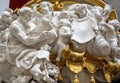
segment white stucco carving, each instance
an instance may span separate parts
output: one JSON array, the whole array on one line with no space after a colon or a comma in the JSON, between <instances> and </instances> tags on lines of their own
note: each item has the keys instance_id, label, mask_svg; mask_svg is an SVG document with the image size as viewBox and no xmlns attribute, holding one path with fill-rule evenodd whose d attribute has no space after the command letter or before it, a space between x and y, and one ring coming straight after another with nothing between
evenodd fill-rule
<instances>
[{"instance_id":1,"label":"white stucco carving","mask_svg":"<svg viewBox=\"0 0 120 83\"><path fill-rule=\"evenodd\" d=\"M85 52L85 51L94 56L101 56L111 60L112 61L117 63L120 64L120 34L118 33L118 29L120 29L120 24L118 20L117 19L108 21L107 20L112 9L112 8L109 4L105 4L105 5L104 9L98 6L93 6L86 4L75 4L68 7L68 9L60 11L57 12L53 10L53 5L49 2L45 1L38 4L34 4L31 8L27 7L23 7L18 10L18 15L14 14L12 10L11 9L7 9L1 14L0 19L0 82L4 81L8 83L57 83L58 79L58 75L60 72L58 68L50 59L51 53L55 53L58 57L54 60L60 63L62 56L62 51L66 48L67 44L72 43L73 47L72 49L76 52ZM41 7L41 12L37 11L37 7ZM68 79L69 79L66 83L70 80L71 80L68 75ZM65 71L70 74L69 71Z\"/></svg>"}]
</instances>

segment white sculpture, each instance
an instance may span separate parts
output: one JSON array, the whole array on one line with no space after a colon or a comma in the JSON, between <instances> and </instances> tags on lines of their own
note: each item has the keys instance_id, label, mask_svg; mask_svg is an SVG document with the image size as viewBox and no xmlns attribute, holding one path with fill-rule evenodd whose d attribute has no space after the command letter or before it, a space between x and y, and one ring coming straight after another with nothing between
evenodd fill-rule
<instances>
[{"instance_id":1,"label":"white sculpture","mask_svg":"<svg viewBox=\"0 0 120 83\"><path fill-rule=\"evenodd\" d=\"M5 43L6 41L6 37L8 34L8 29L10 25L13 20L13 13L11 9L7 9L1 14L0 19L0 37L1 43Z\"/></svg>"},{"instance_id":2,"label":"white sculpture","mask_svg":"<svg viewBox=\"0 0 120 83\"><path fill-rule=\"evenodd\" d=\"M7 61L6 56L6 54L7 40L9 32L9 27L11 23L14 19L13 18L13 10L9 8L7 9L1 14L0 19L0 50L1 48L0 55L0 67L1 65L0 72L0 79L1 77L0 83L2 79L3 80L6 82L10 82L10 72L12 67L11 66Z\"/></svg>"},{"instance_id":3,"label":"white sculpture","mask_svg":"<svg viewBox=\"0 0 120 83\"><path fill-rule=\"evenodd\" d=\"M32 17L32 11L31 9L27 7L25 7L21 8L18 12L19 16L18 19L13 22L12 23L10 26L10 33L8 39L7 58L8 62L14 65L17 65L18 68L22 69L22 72L27 69L31 69L31 66L34 72L38 69L37 68L39 69L39 66L37 66L37 63L41 63L42 64L45 62L43 61L41 62L41 59L37 62L37 55L41 56L38 58L42 57L41 53L45 54L44 53L46 54L46 52L44 52L45 48L42 52L42 50L39 51L40 47L48 43L49 44L53 42L57 35L56 34L56 33L52 27L50 26L48 21L46 21L46 19L42 21L39 22L42 24L36 26L32 21L30 21ZM13 81L15 82L19 81L21 78L19 75L18 78L15 80ZM40 77L35 77L34 75L36 73L32 73L34 77L36 79ZM49 59L49 56L47 56L45 57ZM32 59L30 57L36 57ZM48 54L46 55L49 55L49 51ZM45 74L44 74L45 76L47 75ZM17 60L16 62L14 61ZM34 61L35 59L36 61ZM34 67L33 65L34 63ZM34 69L35 67L35 71ZM24 76L26 76L25 74ZM33 51L30 51L31 50Z\"/></svg>"},{"instance_id":4,"label":"white sculpture","mask_svg":"<svg viewBox=\"0 0 120 83\"><path fill-rule=\"evenodd\" d=\"M106 31L105 29L106 33L106 39L109 43L111 47L111 52L110 56L112 57L113 61L115 61L119 63L120 65L120 63L119 59L115 58L119 56L119 45L118 47L119 40L119 36L118 31L120 27L120 24L118 20L111 20L113 21L109 21L108 24L104 24Z\"/></svg>"},{"instance_id":5,"label":"white sculpture","mask_svg":"<svg viewBox=\"0 0 120 83\"><path fill-rule=\"evenodd\" d=\"M110 48L109 45L106 40L102 36L99 31L95 31L98 30L100 30L96 28L96 24L98 24L94 22L96 21L92 21L94 20L89 16L90 14L86 7L86 6L83 5L85 4L81 5L77 7L76 8L76 12L75 14L79 15L79 18L77 20L73 20L73 29L72 40L73 40L79 43L81 45L77 46L80 48L82 43L83 44L87 44L86 45L88 44L87 48L83 51L87 50L90 54L95 55L108 56L110 52ZM90 48L92 48L93 45L95 49L94 50ZM88 42L94 42L93 44ZM83 9L84 7L84 11ZM89 46L90 45L92 46ZM80 52L80 49L79 50Z\"/></svg>"},{"instance_id":6,"label":"white sculpture","mask_svg":"<svg viewBox=\"0 0 120 83\"><path fill-rule=\"evenodd\" d=\"M58 28L59 26L59 37L57 42L58 50L58 55L56 59L58 61L62 60L61 59L61 57L63 49L67 48L66 47L66 44L69 43L71 35L72 35L72 28L71 30L72 27L70 21L65 19L61 19L63 20L60 20L59 24Z\"/></svg>"},{"instance_id":7,"label":"white sculpture","mask_svg":"<svg viewBox=\"0 0 120 83\"><path fill-rule=\"evenodd\" d=\"M72 44L70 44L70 47L72 47L72 50L76 52L82 53L83 52L87 52L93 56L104 57L108 59L109 59L110 49L111 49L108 42L105 39L102 35L99 30L99 28L96 28L97 24L98 24L95 20L94 18L97 18L95 17L92 19L90 16L94 15L93 14L91 15L90 11L88 11L85 5L78 5L78 6L74 8L75 9L71 11L74 11L71 17L73 18L72 25L72 33L71 40ZM62 73L63 78L64 78L63 82L67 83L68 82L73 82L73 80L69 78L72 78L73 74L67 69L69 68L64 67L61 73ZM80 74L78 74L78 77L82 76L81 75L81 72L84 76L85 75L89 73L84 73L84 70L80 72ZM81 82L82 79L80 78L78 78L80 82ZM82 82L84 83L85 81L83 80ZM99 79L99 78L98 76L98 81ZM100 80L100 81L104 81L102 80ZM96 74L98 73L97 71ZM69 73L69 77L68 75ZM87 83L87 81L85 82ZM72 45L74 46L71 46Z\"/></svg>"},{"instance_id":8,"label":"white sculpture","mask_svg":"<svg viewBox=\"0 0 120 83\"><path fill-rule=\"evenodd\" d=\"M52 19L54 15L53 8L53 6L50 2L44 1L39 4L41 8L42 11L42 15L47 18Z\"/></svg>"},{"instance_id":9,"label":"white sculpture","mask_svg":"<svg viewBox=\"0 0 120 83\"><path fill-rule=\"evenodd\" d=\"M19 9L17 13L18 13L19 16L13 14L13 11L10 9L6 9L2 14L0 17L0 51L0 62L0 66L6 65L4 67L0 67L0 82L2 81L10 83L57 83L58 79L58 74L60 73L58 67L52 63L50 57L52 53L52 52L56 54L57 54L57 59L56 57L55 62L57 62L61 63L62 59L62 53L66 46L70 44L70 46L74 52L81 53L88 53L93 57L103 57L106 59L120 64L120 34L118 34L118 29L120 29L120 23L116 20L107 21L111 12L113 8L109 4L105 4L105 5L104 9L98 6L93 6L86 4L76 4L69 6L67 10L57 11L57 12L53 10L53 6L54 5L49 2L45 1L38 4L34 4L31 8L27 7L23 7ZM68 67L64 66L62 69L61 73L63 77L63 82L67 83L68 82L73 82L73 74ZM86 71L86 69L83 69L82 74L78 73L78 79L81 80L82 76L81 75L85 76L89 79L90 77ZM96 75L100 72L98 71L97 70L94 77L98 80L104 82L105 82L105 79L100 79L103 77L100 73L100 78ZM41 7L41 12L37 11L37 7ZM89 80L86 81L87 82L83 81L80 83L89 83Z\"/></svg>"},{"instance_id":10,"label":"white sculpture","mask_svg":"<svg viewBox=\"0 0 120 83\"><path fill-rule=\"evenodd\" d=\"M22 8L18 11L19 15L19 18L13 22L12 23L10 26L10 32L11 32L8 39L9 43L8 41L9 48L8 46L9 51L8 49L9 53L11 53L13 57L13 54L15 58L16 57L17 57L19 53L30 46L30 48L33 47L31 48L36 48L36 49L40 48L40 46L44 45L44 43L50 42L52 41L48 41L44 40L50 37L47 36L51 36L52 38L51 40L53 41L55 39L56 35L54 34L54 30L51 29L51 31L45 31L41 29L43 27L44 26L39 26L42 27L41 28L38 27L36 27L36 25L31 22L30 21L32 17L32 10L30 8L24 7ZM14 52L16 49L16 53L14 55ZM11 57L11 56L9 56L13 59L11 60L16 59ZM48 28L49 30L49 24L48 26L46 25ZM39 45L34 45L38 43L39 43ZM13 47L13 49L9 49L12 47ZM40 30L40 33L39 31Z\"/></svg>"}]
</instances>

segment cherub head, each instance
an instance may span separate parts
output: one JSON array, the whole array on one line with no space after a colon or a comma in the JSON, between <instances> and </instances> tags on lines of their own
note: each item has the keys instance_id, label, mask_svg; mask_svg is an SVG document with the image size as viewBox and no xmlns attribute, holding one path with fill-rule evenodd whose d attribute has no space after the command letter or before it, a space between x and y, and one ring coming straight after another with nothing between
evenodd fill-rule
<instances>
[{"instance_id":1,"label":"cherub head","mask_svg":"<svg viewBox=\"0 0 120 83\"><path fill-rule=\"evenodd\" d=\"M70 15L68 11L63 10L60 14L60 19L69 19L70 17Z\"/></svg>"},{"instance_id":2,"label":"cherub head","mask_svg":"<svg viewBox=\"0 0 120 83\"><path fill-rule=\"evenodd\" d=\"M7 24L10 24L12 21L12 14L10 12L6 11L4 11L1 16L3 22Z\"/></svg>"},{"instance_id":3,"label":"cherub head","mask_svg":"<svg viewBox=\"0 0 120 83\"><path fill-rule=\"evenodd\" d=\"M67 36L71 36L72 34L72 30L71 29L72 27L70 21L66 19L61 19L59 23L59 35L62 36L66 37Z\"/></svg>"},{"instance_id":4,"label":"cherub head","mask_svg":"<svg viewBox=\"0 0 120 83\"><path fill-rule=\"evenodd\" d=\"M39 4L41 8L43 14L48 14L49 12L53 12L53 5L49 2L45 2L47 1L43 2L45 1L42 2Z\"/></svg>"},{"instance_id":5,"label":"cherub head","mask_svg":"<svg viewBox=\"0 0 120 83\"><path fill-rule=\"evenodd\" d=\"M79 16L80 18L84 18L87 14L86 6L82 5L81 5L75 8L75 14Z\"/></svg>"}]
</instances>

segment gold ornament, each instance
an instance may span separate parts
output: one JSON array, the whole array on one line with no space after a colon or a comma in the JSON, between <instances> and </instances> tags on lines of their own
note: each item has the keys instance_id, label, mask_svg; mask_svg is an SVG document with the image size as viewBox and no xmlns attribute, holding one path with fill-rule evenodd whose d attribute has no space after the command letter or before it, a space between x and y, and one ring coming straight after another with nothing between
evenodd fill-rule
<instances>
[{"instance_id":1,"label":"gold ornament","mask_svg":"<svg viewBox=\"0 0 120 83\"><path fill-rule=\"evenodd\" d=\"M63 80L63 78L61 74L58 75L58 80Z\"/></svg>"},{"instance_id":2,"label":"gold ornament","mask_svg":"<svg viewBox=\"0 0 120 83\"><path fill-rule=\"evenodd\" d=\"M72 62L67 60L66 62L66 66L73 72L76 74L77 74L82 71L83 67L81 64L82 63L75 64L77 63Z\"/></svg>"},{"instance_id":3,"label":"gold ornament","mask_svg":"<svg viewBox=\"0 0 120 83\"><path fill-rule=\"evenodd\" d=\"M90 82L91 83L95 83L95 79L94 79L93 75L91 75Z\"/></svg>"},{"instance_id":4,"label":"gold ornament","mask_svg":"<svg viewBox=\"0 0 120 83\"><path fill-rule=\"evenodd\" d=\"M74 83L80 83L76 74L74 76Z\"/></svg>"},{"instance_id":5,"label":"gold ornament","mask_svg":"<svg viewBox=\"0 0 120 83\"><path fill-rule=\"evenodd\" d=\"M115 77L114 73L116 73L120 72L120 65L116 63L112 62L108 62L108 64L106 65L104 65L103 69L104 75L108 83L111 83L112 79Z\"/></svg>"}]
</instances>

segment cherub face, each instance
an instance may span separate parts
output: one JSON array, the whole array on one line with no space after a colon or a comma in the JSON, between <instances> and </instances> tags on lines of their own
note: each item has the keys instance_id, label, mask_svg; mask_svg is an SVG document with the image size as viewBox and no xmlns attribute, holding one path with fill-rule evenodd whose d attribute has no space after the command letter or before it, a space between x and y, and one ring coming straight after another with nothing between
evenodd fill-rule
<instances>
[{"instance_id":1,"label":"cherub face","mask_svg":"<svg viewBox=\"0 0 120 83\"><path fill-rule=\"evenodd\" d=\"M68 19L70 16L68 12L66 11L64 11L60 13L60 18L63 19Z\"/></svg>"},{"instance_id":2,"label":"cherub face","mask_svg":"<svg viewBox=\"0 0 120 83\"><path fill-rule=\"evenodd\" d=\"M49 7L45 6L43 7L42 8L42 13L47 14L49 11Z\"/></svg>"},{"instance_id":3,"label":"cherub face","mask_svg":"<svg viewBox=\"0 0 120 83\"><path fill-rule=\"evenodd\" d=\"M6 24L10 24L12 21L12 17L9 15L2 14L4 15L2 15L2 19Z\"/></svg>"},{"instance_id":4,"label":"cherub face","mask_svg":"<svg viewBox=\"0 0 120 83\"><path fill-rule=\"evenodd\" d=\"M70 27L66 26L62 26L60 30L60 35L65 36L71 36L72 35L72 31L71 31Z\"/></svg>"},{"instance_id":5,"label":"cherub face","mask_svg":"<svg viewBox=\"0 0 120 83\"><path fill-rule=\"evenodd\" d=\"M78 17L82 17L86 16L87 12L85 8L86 7L79 7L77 9L76 7L75 13L78 15L80 16Z\"/></svg>"},{"instance_id":6,"label":"cherub face","mask_svg":"<svg viewBox=\"0 0 120 83\"><path fill-rule=\"evenodd\" d=\"M47 4L43 4L41 8L42 9L42 13L45 14L47 14L52 11L52 8Z\"/></svg>"},{"instance_id":7,"label":"cherub face","mask_svg":"<svg viewBox=\"0 0 120 83\"><path fill-rule=\"evenodd\" d=\"M47 14L52 11L52 4L49 2L43 2L45 1L42 2L39 4L42 10L42 12L43 14Z\"/></svg>"}]
</instances>

